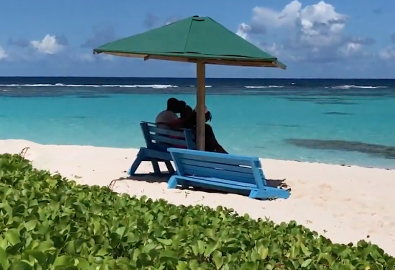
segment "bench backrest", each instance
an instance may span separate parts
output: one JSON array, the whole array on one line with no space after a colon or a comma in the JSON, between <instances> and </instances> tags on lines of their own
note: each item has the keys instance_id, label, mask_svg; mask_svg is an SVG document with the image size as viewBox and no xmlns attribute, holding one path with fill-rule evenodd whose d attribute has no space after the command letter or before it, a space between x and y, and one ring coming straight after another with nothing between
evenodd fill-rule
<instances>
[{"instance_id":1,"label":"bench backrest","mask_svg":"<svg viewBox=\"0 0 395 270\"><path fill-rule=\"evenodd\" d=\"M219 178L243 183L256 185L258 189L266 186L266 181L261 166L260 160L256 157L242 156L193 150L170 148L168 150L172 156L178 174L182 176L187 176L195 175L200 177L215 178Z\"/></svg>"},{"instance_id":2,"label":"bench backrest","mask_svg":"<svg viewBox=\"0 0 395 270\"><path fill-rule=\"evenodd\" d=\"M160 150L167 151L167 148L172 147L177 147L191 149L195 149L194 135L191 130L187 129L181 129L175 130L159 128L153 123L145 122L141 122L140 124L146 144L147 148Z\"/></svg>"}]
</instances>

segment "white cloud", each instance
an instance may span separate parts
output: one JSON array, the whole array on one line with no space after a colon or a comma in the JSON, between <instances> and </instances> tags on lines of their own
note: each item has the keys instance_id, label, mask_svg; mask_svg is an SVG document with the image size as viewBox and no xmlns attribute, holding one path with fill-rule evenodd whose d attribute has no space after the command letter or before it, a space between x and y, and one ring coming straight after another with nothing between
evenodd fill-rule
<instances>
[{"instance_id":1,"label":"white cloud","mask_svg":"<svg viewBox=\"0 0 395 270\"><path fill-rule=\"evenodd\" d=\"M389 47L388 47L384 49L379 52L379 57L384 60L388 60L393 59L395 58L395 47L391 46Z\"/></svg>"},{"instance_id":2,"label":"white cloud","mask_svg":"<svg viewBox=\"0 0 395 270\"><path fill-rule=\"evenodd\" d=\"M76 56L76 60L78 60L82 62L94 62L95 60L95 59L92 53L84 53Z\"/></svg>"},{"instance_id":3,"label":"white cloud","mask_svg":"<svg viewBox=\"0 0 395 270\"><path fill-rule=\"evenodd\" d=\"M31 41L31 45L38 51L41 53L48 54L55 54L61 51L64 47L64 45L60 44L60 43L56 37L57 36L47 34L41 41Z\"/></svg>"},{"instance_id":4,"label":"white cloud","mask_svg":"<svg viewBox=\"0 0 395 270\"><path fill-rule=\"evenodd\" d=\"M96 56L99 57L100 57L104 60L109 61L113 61L115 58L115 56L106 54L100 54Z\"/></svg>"},{"instance_id":5,"label":"white cloud","mask_svg":"<svg viewBox=\"0 0 395 270\"><path fill-rule=\"evenodd\" d=\"M179 20L177 16L172 16L168 18L165 20L165 25L168 25L175 22Z\"/></svg>"},{"instance_id":6,"label":"white cloud","mask_svg":"<svg viewBox=\"0 0 395 270\"><path fill-rule=\"evenodd\" d=\"M69 59L74 62L87 63L93 63L101 60L104 61L112 61L117 57L111 56L113 55L101 54L95 55L92 53L80 52L82 53L71 53L67 55L68 59Z\"/></svg>"},{"instance_id":7,"label":"white cloud","mask_svg":"<svg viewBox=\"0 0 395 270\"><path fill-rule=\"evenodd\" d=\"M0 46L0 60L4 60L4 59L8 58L8 55L4 49Z\"/></svg>"},{"instance_id":8,"label":"white cloud","mask_svg":"<svg viewBox=\"0 0 395 270\"><path fill-rule=\"evenodd\" d=\"M299 1L295 0L285 6L281 11L274 10L264 7L255 7L252 11L252 17L250 23L241 23L238 28L237 34L246 39L261 46L265 50L280 58L286 57L291 60L299 61L303 60L310 61L334 61L343 57L350 57L361 52L365 46L371 44L370 40L350 38L345 36L344 29L346 26L347 16L336 11L335 7L323 1L303 7ZM275 39L275 43L268 45L260 41L264 39L261 37L265 34L264 40Z\"/></svg>"}]
</instances>

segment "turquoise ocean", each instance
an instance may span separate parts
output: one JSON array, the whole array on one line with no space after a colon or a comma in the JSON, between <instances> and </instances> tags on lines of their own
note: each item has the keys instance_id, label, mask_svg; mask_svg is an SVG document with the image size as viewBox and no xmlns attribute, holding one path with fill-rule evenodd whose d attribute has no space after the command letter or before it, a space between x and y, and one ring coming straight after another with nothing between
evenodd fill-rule
<instances>
[{"instance_id":1,"label":"turquoise ocean","mask_svg":"<svg viewBox=\"0 0 395 270\"><path fill-rule=\"evenodd\" d=\"M272 79L206 79L206 103L213 116L211 124L220 143L231 153L257 156L265 158L366 166L395 169L395 80ZM167 98L172 97L185 100L191 107L195 107L195 78L124 78L28 77L0 77L0 139L24 139L43 144L86 145L127 148L138 148L144 144L139 124L140 121L153 121L158 113L165 108Z\"/></svg>"}]
</instances>

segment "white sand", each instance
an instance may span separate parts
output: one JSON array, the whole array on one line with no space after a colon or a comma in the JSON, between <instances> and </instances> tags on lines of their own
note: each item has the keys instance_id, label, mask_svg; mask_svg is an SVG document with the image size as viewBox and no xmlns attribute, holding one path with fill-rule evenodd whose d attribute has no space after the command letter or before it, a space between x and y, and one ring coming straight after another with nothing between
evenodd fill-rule
<instances>
[{"instance_id":1,"label":"white sand","mask_svg":"<svg viewBox=\"0 0 395 270\"><path fill-rule=\"evenodd\" d=\"M234 209L241 214L248 213L252 218L267 217L277 222L294 220L328 237L335 242L343 243L356 242L361 239L365 239L378 245L391 255L395 256L395 170L388 170L353 166L349 167L334 165L263 159L261 164L268 179L286 179L286 183L292 187L291 197L285 200L265 201L258 201L241 195L209 193L194 191L168 190L166 182L156 183L148 182L156 179L149 176L135 178L140 180L129 180L117 182L114 187L115 191L139 196L144 195L154 199L162 198L174 204L202 204L212 207L220 205ZM126 171L134 160L137 149L127 149L103 148L88 146L71 146L42 145L22 140L0 140L0 153L18 153L25 147L30 147L26 156L38 168L60 173L64 176L83 184L108 185L112 179L126 176ZM150 163L146 162L141 165L138 172L153 172Z\"/></svg>"}]
</instances>

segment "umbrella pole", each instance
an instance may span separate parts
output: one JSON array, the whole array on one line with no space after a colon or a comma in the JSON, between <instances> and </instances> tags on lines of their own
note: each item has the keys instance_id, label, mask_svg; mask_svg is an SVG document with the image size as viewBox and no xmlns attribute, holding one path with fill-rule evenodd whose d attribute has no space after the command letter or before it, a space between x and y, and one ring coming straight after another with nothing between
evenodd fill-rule
<instances>
[{"instance_id":1,"label":"umbrella pole","mask_svg":"<svg viewBox=\"0 0 395 270\"><path fill-rule=\"evenodd\" d=\"M205 149L205 93L205 63L201 61L197 61L197 97L196 95L197 102L197 107L196 105L197 112L196 137L197 149L200 150L204 151Z\"/></svg>"}]
</instances>

